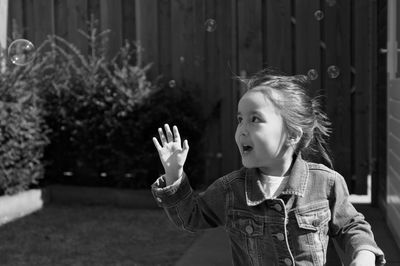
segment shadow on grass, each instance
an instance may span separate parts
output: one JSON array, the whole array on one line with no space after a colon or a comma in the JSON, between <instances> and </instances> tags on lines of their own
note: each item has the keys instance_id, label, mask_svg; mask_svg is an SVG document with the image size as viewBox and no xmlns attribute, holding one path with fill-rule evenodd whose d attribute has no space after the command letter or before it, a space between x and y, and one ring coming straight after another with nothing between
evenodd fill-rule
<instances>
[{"instance_id":1,"label":"shadow on grass","mask_svg":"<svg viewBox=\"0 0 400 266\"><path fill-rule=\"evenodd\" d=\"M111 206L100 206L49 204L41 210L23 218L0 227L0 254L2 266L29 265L101 265L173 265L183 254L199 235L185 232L175 227L167 218L165 213L160 209L151 210L122 208Z\"/></svg>"}]
</instances>

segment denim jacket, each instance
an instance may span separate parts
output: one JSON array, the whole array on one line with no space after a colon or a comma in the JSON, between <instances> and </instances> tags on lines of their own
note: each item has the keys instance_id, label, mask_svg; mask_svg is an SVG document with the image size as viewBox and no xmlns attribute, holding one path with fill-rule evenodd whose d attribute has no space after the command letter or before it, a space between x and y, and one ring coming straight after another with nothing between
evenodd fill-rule
<instances>
[{"instance_id":1,"label":"denim jacket","mask_svg":"<svg viewBox=\"0 0 400 266\"><path fill-rule=\"evenodd\" d=\"M237 171L232 172L218 179L203 192L199 193L194 193L185 174L180 182L166 187L162 176L152 186L152 192L159 206L163 207L171 221L183 229L190 231L220 226L225 228L229 236L234 265L312 265L317 266L326 264L326 256L329 237L333 237L338 245L350 259L360 250L368 250L376 254L376 265L385 265L384 253L376 244L370 225L365 221L363 215L358 212L349 201L348 189L343 177L336 172L320 164L305 162L299 154L293 166L288 182L280 195L274 199L266 199L257 181L259 176L258 169L243 168Z\"/></svg>"}]
</instances>

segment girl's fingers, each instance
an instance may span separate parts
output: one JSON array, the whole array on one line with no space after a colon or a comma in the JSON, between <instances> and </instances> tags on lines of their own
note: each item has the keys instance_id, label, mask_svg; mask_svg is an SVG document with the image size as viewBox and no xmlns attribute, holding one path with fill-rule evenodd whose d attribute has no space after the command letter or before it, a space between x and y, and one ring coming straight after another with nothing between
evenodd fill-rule
<instances>
[{"instance_id":1,"label":"girl's fingers","mask_svg":"<svg viewBox=\"0 0 400 266\"><path fill-rule=\"evenodd\" d=\"M160 151L162 148L158 141L154 136L152 139L155 146L158 151Z\"/></svg>"},{"instance_id":2,"label":"girl's fingers","mask_svg":"<svg viewBox=\"0 0 400 266\"><path fill-rule=\"evenodd\" d=\"M180 144L181 144L181 140L179 132L177 126L173 126L173 129L174 141L179 143Z\"/></svg>"},{"instance_id":3,"label":"girl's fingers","mask_svg":"<svg viewBox=\"0 0 400 266\"><path fill-rule=\"evenodd\" d=\"M173 135L170 128L168 124L165 124L164 126L166 134L167 140L169 142L173 142Z\"/></svg>"},{"instance_id":4,"label":"girl's fingers","mask_svg":"<svg viewBox=\"0 0 400 266\"><path fill-rule=\"evenodd\" d=\"M167 140L164 134L162 129L160 128L158 128L158 131L162 145L164 146L167 142Z\"/></svg>"}]
</instances>

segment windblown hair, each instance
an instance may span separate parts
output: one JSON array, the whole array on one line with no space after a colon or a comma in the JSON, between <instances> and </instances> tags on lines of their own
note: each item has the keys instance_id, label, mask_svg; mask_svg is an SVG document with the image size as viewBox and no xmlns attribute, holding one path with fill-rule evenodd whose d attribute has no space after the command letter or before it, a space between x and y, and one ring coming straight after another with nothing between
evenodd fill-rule
<instances>
[{"instance_id":1,"label":"windblown hair","mask_svg":"<svg viewBox=\"0 0 400 266\"><path fill-rule=\"evenodd\" d=\"M307 76L299 75L289 76L269 69L265 69L246 79L238 78L245 86L246 90L260 90L275 106L280 111L289 134L289 136L295 136L301 127L303 134L295 149L295 154L301 153L305 160L323 163L333 169L333 162L330 155L330 151L328 141L331 131L331 123L321 107L319 96L313 98L308 94L310 82Z\"/></svg>"}]
</instances>

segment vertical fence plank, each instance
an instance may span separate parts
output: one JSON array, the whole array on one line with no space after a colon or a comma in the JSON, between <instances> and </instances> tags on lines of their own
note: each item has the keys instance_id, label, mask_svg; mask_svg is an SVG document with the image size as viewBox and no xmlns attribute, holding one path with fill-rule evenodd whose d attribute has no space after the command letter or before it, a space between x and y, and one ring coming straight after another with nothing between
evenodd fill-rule
<instances>
[{"instance_id":1,"label":"vertical fence plank","mask_svg":"<svg viewBox=\"0 0 400 266\"><path fill-rule=\"evenodd\" d=\"M221 92L221 129L222 161L221 168L223 174L238 168L238 153L234 137L236 121L237 105L237 92L234 90L231 65L236 65L237 55L236 46L231 44L236 41L233 38L233 33L238 25L234 24L235 21L240 21L234 19L239 10L239 5L236 5L236 1L218 1L217 18L222 23L218 23L219 27L217 44L220 52L218 57L219 63L219 88ZM257 48L261 50L261 46L258 42L261 34L259 30L255 30L247 37L251 38L248 48L255 53ZM253 53L244 52L250 59L241 63L250 71L259 67L258 63L261 63L261 59L258 61L253 57ZM247 64L252 60L255 65ZM255 26L260 30L260 25ZM259 50L259 57L261 58ZM260 21L256 19L255 21Z\"/></svg>"},{"instance_id":2,"label":"vertical fence plank","mask_svg":"<svg viewBox=\"0 0 400 266\"><path fill-rule=\"evenodd\" d=\"M250 6L247 0L238 0L237 8L238 16L237 20L238 28L238 48L240 52L238 54L238 68L241 73L254 73L262 69L262 35L261 0L254 0Z\"/></svg>"},{"instance_id":3,"label":"vertical fence plank","mask_svg":"<svg viewBox=\"0 0 400 266\"><path fill-rule=\"evenodd\" d=\"M319 10L319 0L295 0L295 74L307 74L310 69L314 69L319 72L318 78L312 81L311 87L314 92L319 91L321 86L320 59L320 21L317 20L314 13Z\"/></svg>"},{"instance_id":4,"label":"vertical fence plank","mask_svg":"<svg viewBox=\"0 0 400 266\"><path fill-rule=\"evenodd\" d=\"M158 23L157 0L137 0L135 10L136 8L136 24L137 40L139 44L140 54L140 58L139 65L145 65L151 63L153 64L151 69L148 74L150 78L154 78L158 73Z\"/></svg>"},{"instance_id":5,"label":"vertical fence plank","mask_svg":"<svg viewBox=\"0 0 400 266\"><path fill-rule=\"evenodd\" d=\"M221 175L221 165L222 161L219 154L222 154L222 149L220 139L221 135L220 124L221 94L219 86L219 57L218 59L219 50L217 44L218 37L223 29L220 24L223 23L217 15L217 0L205 0L205 22L210 19L216 21L217 28L213 31L207 31L205 35L205 48L204 52L205 68L205 86L202 95L202 102L205 103L203 108L206 120L205 136L204 140L205 144L205 159L205 182L210 183L220 175Z\"/></svg>"},{"instance_id":6,"label":"vertical fence plank","mask_svg":"<svg viewBox=\"0 0 400 266\"><path fill-rule=\"evenodd\" d=\"M182 52L184 48L184 35L183 33L185 29L184 20L183 16L184 16L185 1L179 0L172 0L171 3L171 53L172 75L173 79L181 85L184 81L184 69L183 65L180 60L180 58L184 58Z\"/></svg>"},{"instance_id":7,"label":"vertical fence plank","mask_svg":"<svg viewBox=\"0 0 400 266\"><path fill-rule=\"evenodd\" d=\"M191 64L193 65L193 82L198 86L197 91L198 89L198 94L201 98L201 92L199 91L205 89L205 54L204 47L206 31L204 24L205 22L205 0L196 0L194 1L193 27L193 60Z\"/></svg>"},{"instance_id":8,"label":"vertical fence plank","mask_svg":"<svg viewBox=\"0 0 400 266\"><path fill-rule=\"evenodd\" d=\"M374 180L378 180L377 191L372 191L378 193L378 198L375 200L373 192L372 199L372 204L378 204L380 207L385 206L386 202L387 188L387 155L386 157L387 149L387 135L380 132L386 132L387 124L387 103L387 83L386 54L378 52L378 81L375 88L376 90L376 102L377 106L376 115L376 120L375 135L371 138L376 141L376 168L372 175L372 188L375 185ZM387 1L378 1L378 28L377 35L379 48L386 47L387 45Z\"/></svg>"},{"instance_id":9,"label":"vertical fence plank","mask_svg":"<svg viewBox=\"0 0 400 266\"><path fill-rule=\"evenodd\" d=\"M171 33L172 29L171 20L171 0L161 0L158 2L159 24L158 22L159 32L158 36L159 40L158 46L159 50L159 70L164 79L169 80L171 79L172 72L171 69L171 52L172 40Z\"/></svg>"},{"instance_id":10,"label":"vertical fence plank","mask_svg":"<svg viewBox=\"0 0 400 266\"><path fill-rule=\"evenodd\" d=\"M34 21L34 41L38 46L45 40L46 40L48 35L54 34L54 0L35 0L33 5Z\"/></svg>"},{"instance_id":11,"label":"vertical fence plank","mask_svg":"<svg viewBox=\"0 0 400 266\"><path fill-rule=\"evenodd\" d=\"M266 17L263 22L264 26L263 38L264 44L264 62L266 62L268 66L275 68L289 74L293 73L292 58L293 54L292 45L291 4L290 0L267 0L266 2L264 14L266 14Z\"/></svg>"},{"instance_id":12,"label":"vertical fence plank","mask_svg":"<svg viewBox=\"0 0 400 266\"><path fill-rule=\"evenodd\" d=\"M87 16L89 19L93 16L95 20L100 20L101 15L100 14L100 0L87 0L88 2L88 7Z\"/></svg>"},{"instance_id":13,"label":"vertical fence plank","mask_svg":"<svg viewBox=\"0 0 400 266\"><path fill-rule=\"evenodd\" d=\"M63 38L68 39L68 22L68 14L67 1L59 0L54 0L54 5L55 23L54 27L55 29L55 34Z\"/></svg>"},{"instance_id":14,"label":"vertical fence plank","mask_svg":"<svg viewBox=\"0 0 400 266\"><path fill-rule=\"evenodd\" d=\"M114 57L121 47L122 45L122 32L121 28L122 24L121 17L121 0L100 0L100 19L101 29L104 30L108 29L111 30L109 37L107 56L110 58Z\"/></svg>"},{"instance_id":15,"label":"vertical fence plank","mask_svg":"<svg viewBox=\"0 0 400 266\"><path fill-rule=\"evenodd\" d=\"M23 37L24 31L23 13L24 7L23 2L24 1L20 0L9 1L8 16L8 37L12 40L18 39Z\"/></svg>"},{"instance_id":16,"label":"vertical fence plank","mask_svg":"<svg viewBox=\"0 0 400 266\"><path fill-rule=\"evenodd\" d=\"M136 41L136 18L135 1L129 0L122 0L122 39L131 42Z\"/></svg>"},{"instance_id":17,"label":"vertical fence plank","mask_svg":"<svg viewBox=\"0 0 400 266\"><path fill-rule=\"evenodd\" d=\"M338 1L337 4L331 6L326 4L324 10L325 16L323 20L324 25L323 38L323 46L325 50L325 64L321 67L324 72L324 78L323 82L324 86L326 111L332 123L332 134L330 138L330 145L333 155L335 169L343 175L350 186L351 175L352 176L350 163L351 159L351 134L349 134L351 127L351 118L349 114L351 110L350 101L351 97L350 62L350 2L348 1ZM335 65L339 72L333 71ZM331 66L330 76L327 72ZM334 74L338 74L337 78Z\"/></svg>"},{"instance_id":18,"label":"vertical fence plank","mask_svg":"<svg viewBox=\"0 0 400 266\"><path fill-rule=\"evenodd\" d=\"M54 0L55 26L55 34L59 36L64 38L77 47L83 54L87 54L88 40L77 30L82 30L87 33L87 27L86 23L90 18L87 17L87 0L68 0L70 1Z\"/></svg>"},{"instance_id":19,"label":"vertical fence plank","mask_svg":"<svg viewBox=\"0 0 400 266\"><path fill-rule=\"evenodd\" d=\"M354 66L356 71L355 80L355 90L353 96L353 101L354 111L353 115L354 123L353 139L354 143L354 172L355 190L352 192L359 194L365 194L367 187L367 178L369 171L369 152L368 148L369 130L369 101L371 86L369 76L373 74L370 63L371 57L371 46L369 16L370 1L360 0L355 0L354 3L353 15L354 19L354 30L353 28L354 44L353 50L354 56Z\"/></svg>"},{"instance_id":20,"label":"vertical fence plank","mask_svg":"<svg viewBox=\"0 0 400 266\"><path fill-rule=\"evenodd\" d=\"M88 40L77 30L82 30L87 33L87 29L86 22L88 21L87 14L87 0L67 0L67 10L68 18L67 22L68 28L68 40L72 43L77 46L79 50L86 54L88 47Z\"/></svg>"},{"instance_id":21,"label":"vertical fence plank","mask_svg":"<svg viewBox=\"0 0 400 266\"><path fill-rule=\"evenodd\" d=\"M172 40L171 38L172 58L171 57L172 65L172 73L176 80L185 85L192 80L194 75L193 64L193 50L192 52L193 44L193 24L194 0L175 0L171 2L171 16L172 28L171 32Z\"/></svg>"},{"instance_id":22,"label":"vertical fence plank","mask_svg":"<svg viewBox=\"0 0 400 266\"><path fill-rule=\"evenodd\" d=\"M33 8L33 0L24 0L23 5L24 3L24 9L23 9L20 11L24 13L23 15L25 23L24 24L25 34L24 32L24 37L32 41L34 41L34 16L34 12L32 12ZM30 10L29 12L24 10Z\"/></svg>"}]
</instances>

